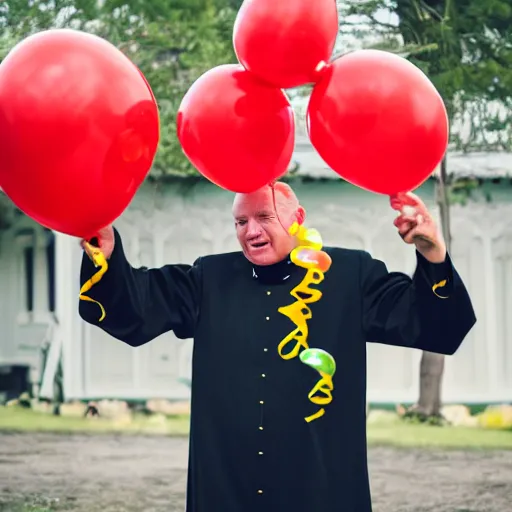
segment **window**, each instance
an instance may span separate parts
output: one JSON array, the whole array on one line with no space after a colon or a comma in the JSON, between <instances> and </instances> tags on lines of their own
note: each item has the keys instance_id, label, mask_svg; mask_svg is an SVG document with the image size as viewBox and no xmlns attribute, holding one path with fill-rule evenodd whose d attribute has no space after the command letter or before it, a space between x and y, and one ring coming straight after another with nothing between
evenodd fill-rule
<instances>
[{"instance_id":1,"label":"window","mask_svg":"<svg viewBox=\"0 0 512 512\"><path fill-rule=\"evenodd\" d=\"M25 287L25 311L30 312L34 311L34 246L27 246L23 248L23 263L24 267Z\"/></svg>"},{"instance_id":2,"label":"window","mask_svg":"<svg viewBox=\"0 0 512 512\"><path fill-rule=\"evenodd\" d=\"M20 228L16 234L15 255L17 267L16 271L19 285L18 292L18 305L19 311L18 320L21 324L29 322L35 309L35 260L36 256L35 249L35 231L31 228Z\"/></svg>"},{"instance_id":3,"label":"window","mask_svg":"<svg viewBox=\"0 0 512 512\"><path fill-rule=\"evenodd\" d=\"M55 236L51 230L28 227L21 227L16 234L16 259L19 288L18 297L18 320L19 324L36 323L47 323L50 313L55 313L56 307L56 285Z\"/></svg>"}]
</instances>

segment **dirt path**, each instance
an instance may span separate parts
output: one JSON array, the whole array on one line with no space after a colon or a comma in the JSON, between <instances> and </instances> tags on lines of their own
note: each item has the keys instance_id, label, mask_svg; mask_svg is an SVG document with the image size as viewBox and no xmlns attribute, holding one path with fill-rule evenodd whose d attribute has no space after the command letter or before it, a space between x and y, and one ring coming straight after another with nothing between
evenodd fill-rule
<instances>
[{"instance_id":1,"label":"dirt path","mask_svg":"<svg viewBox=\"0 0 512 512\"><path fill-rule=\"evenodd\" d=\"M187 458L187 440L175 438L55 435L46 434L18 435L0 434L0 511L13 512L32 509L23 506L41 505L41 509L80 512L181 512L184 508ZM371 480L375 512L505 512L512 509L512 452L450 452L377 448L369 451Z\"/></svg>"}]
</instances>

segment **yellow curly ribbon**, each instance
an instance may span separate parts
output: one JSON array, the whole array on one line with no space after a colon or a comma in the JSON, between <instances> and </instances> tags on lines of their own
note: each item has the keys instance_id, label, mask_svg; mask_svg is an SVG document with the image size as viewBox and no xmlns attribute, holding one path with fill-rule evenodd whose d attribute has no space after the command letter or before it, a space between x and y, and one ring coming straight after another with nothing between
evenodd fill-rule
<instances>
[{"instance_id":1,"label":"yellow curly ribbon","mask_svg":"<svg viewBox=\"0 0 512 512\"><path fill-rule=\"evenodd\" d=\"M433 285L432 288L433 293L439 298L443 299L447 299L449 297L447 296L443 296L437 293L436 291L438 288L442 288L446 286L447 282L447 280L445 279Z\"/></svg>"},{"instance_id":2,"label":"yellow curly ribbon","mask_svg":"<svg viewBox=\"0 0 512 512\"><path fill-rule=\"evenodd\" d=\"M99 320L101 322L105 318L106 314L105 310L102 304L95 300L85 295L84 294L90 290L93 286L101 280L108 268L108 264L104 255L100 249L91 245L87 242L85 243L87 252L90 256L96 268L99 267L101 268L81 287L80 292L79 299L97 304L100 308L102 314Z\"/></svg>"},{"instance_id":3,"label":"yellow curly ribbon","mask_svg":"<svg viewBox=\"0 0 512 512\"><path fill-rule=\"evenodd\" d=\"M308 396L309 400L313 403L320 405L327 405L333 401L332 392L334 388L333 381L331 376L323 372L319 372L322 378L318 382L315 386L310 392ZM318 412L310 416L305 418L306 422L310 422L324 415L326 410L322 407ZM319 392L323 393L326 396L314 396Z\"/></svg>"},{"instance_id":4,"label":"yellow curly ribbon","mask_svg":"<svg viewBox=\"0 0 512 512\"><path fill-rule=\"evenodd\" d=\"M327 253L321 250L323 245L321 237L317 230L307 229L295 222L289 229L290 234L297 237L299 243L290 256L293 263L308 270L305 277L290 293L296 300L293 304L278 308L278 312L288 317L297 327L278 344L278 353L284 360L289 360L298 356L302 349L308 349L308 326L307 322L312 316L312 312L308 305L320 300L322 296L322 291L310 287L310 285L321 283L324 279L324 273L330 268L331 260ZM328 405L332 400L333 382L331 376L319 371L321 378L308 395L309 400L316 405ZM322 406L318 412L305 418L308 423L325 415L325 410ZM284 349L292 342L296 343L289 352L285 353ZM324 393L324 397L317 396L318 392Z\"/></svg>"},{"instance_id":5,"label":"yellow curly ribbon","mask_svg":"<svg viewBox=\"0 0 512 512\"><path fill-rule=\"evenodd\" d=\"M298 356L300 351L301 347L305 349L309 348L307 343L308 329L307 321L313 316L311 310L306 304L316 302L322 297L321 291L310 288L310 284L319 284L324 278L322 273L314 269L309 269L304 278L290 293L297 301L287 306L280 307L278 311L289 318L298 327L282 340L278 346L279 355L284 359L291 359ZM295 347L287 354L282 353L284 349L291 341L296 341ZM308 295L305 297L298 294Z\"/></svg>"}]
</instances>

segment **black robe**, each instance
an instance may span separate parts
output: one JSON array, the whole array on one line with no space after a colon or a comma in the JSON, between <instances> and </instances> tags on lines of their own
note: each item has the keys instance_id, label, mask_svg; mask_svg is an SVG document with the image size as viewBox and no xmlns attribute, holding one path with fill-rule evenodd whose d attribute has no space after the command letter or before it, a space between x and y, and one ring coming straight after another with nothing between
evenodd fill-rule
<instances>
[{"instance_id":1,"label":"black robe","mask_svg":"<svg viewBox=\"0 0 512 512\"><path fill-rule=\"evenodd\" d=\"M168 265L158 269L132 269L125 256L120 236L116 230L116 245L104 278L87 294L105 306L106 318L99 324L100 309L95 304L81 301L79 307L81 318L131 346L139 346L172 329L179 339L194 338L189 466L188 475L187 512L317 512L324 509L336 512L371 512L371 503L367 465L365 406L366 396L366 342L376 342L453 355L476 320L468 294L448 255L443 264L431 264L417 252L417 269L412 279L403 273L389 273L384 264L363 251L324 247L333 264L317 288L324 294L318 302L309 304L313 316L308 322L308 346L324 349L336 359L337 368L333 378L333 401L324 407L325 415L308 423L305 419L321 408L307 398L320 376L297 357L285 360L278 353L277 346L296 326L277 309L296 301L289 293L303 278L306 271L287 260L269 267L255 268L240 252L202 257L192 265ZM85 255L80 276L82 285L96 270ZM433 286L444 279L447 283L433 292ZM292 342L284 352L294 348Z\"/></svg>"}]
</instances>

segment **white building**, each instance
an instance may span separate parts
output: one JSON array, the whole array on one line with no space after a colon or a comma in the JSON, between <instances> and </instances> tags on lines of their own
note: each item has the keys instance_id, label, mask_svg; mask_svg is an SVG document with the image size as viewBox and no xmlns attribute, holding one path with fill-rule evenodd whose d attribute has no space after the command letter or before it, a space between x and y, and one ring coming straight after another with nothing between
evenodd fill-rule
<instances>
[{"instance_id":1,"label":"white building","mask_svg":"<svg viewBox=\"0 0 512 512\"><path fill-rule=\"evenodd\" d=\"M50 339L54 356L62 353L65 399L113 398L128 399L163 397L170 399L188 398L192 341L182 341L169 334L135 350L81 321L77 313L81 251L76 239L47 231L14 209L6 197L2 197L0 219L4 220L0 233L0 316L3 327L0 342L0 365L21 363L31 365L36 381L41 372L40 354L42 342ZM492 201L480 200L452 208L453 259L470 291L479 320L457 354L447 360L443 390L444 402L479 402L510 401L512 397L512 250L512 163L510 155L485 154L466 156L450 154L450 170L460 176L474 175L480 179ZM237 245L230 213L232 195L201 179L170 181L158 184L146 183L117 224L132 265L158 266L171 262L191 263L198 255L236 250ZM295 156L301 167L294 187L307 211L307 224L321 231L325 244L365 249L386 262L390 270L413 271L415 262L414 250L401 242L392 223L395 214L389 207L387 198L365 192L344 182L318 158L307 141L298 139ZM373 402L413 402L418 396L420 351L377 345L368 345L368 399ZM431 179L418 192L435 212L434 183ZM56 357L50 356L43 393L51 394Z\"/></svg>"}]
</instances>

